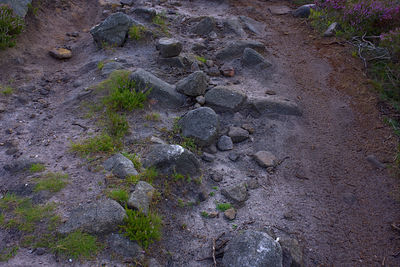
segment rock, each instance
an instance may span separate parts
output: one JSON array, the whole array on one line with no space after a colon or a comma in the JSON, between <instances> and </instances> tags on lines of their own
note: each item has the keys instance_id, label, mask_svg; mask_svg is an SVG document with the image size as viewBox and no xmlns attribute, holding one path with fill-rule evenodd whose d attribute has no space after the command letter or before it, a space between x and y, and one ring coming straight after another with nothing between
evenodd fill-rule
<instances>
[{"instance_id":1,"label":"rock","mask_svg":"<svg viewBox=\"0 0 400 267\"><path fill-rule=\"evenodd\" d=\"M10 6L13 10L15 14L23 18L25 17L29 9L29 8L32 4L32 0L0 0L0 4L5 4Z\"/></svg>"},{"instance_id":2,"label":"rock","mask_svg":"<svg viewBox=\"0 0 400 267\"><path fill-rule=\"evenodd\" d=\"M134 0L120 0L121 5L123 5L132 6L134 2Z\"/></svg>"},{"instance_id":3,"label":"rock","mask_svg":"<svg viewBox=\"0 0 400 267\"><path fill-rule=\"evenodd\" d=\"M223 76L228 77L234 77L235 73L235 71L233 67L234 66L228 65L224 65L223 67L222 65L221 71Z\"/></svg>"},{"instance_id":4,"label":"rock","mask_svg":"<svg viewBox=\"0 0 400 267\"><path fill-rule=\"evenodd\" d=\"M265 50L265 46L261 43L257 41L247 40L239 40L237 41L232 41L228 43L225 47L216 53L216 58L219 60L227 60L241 57L243 52L246 48L251 48L256 50L263 51Z\"/></svg>"},{"instance_id":5,"label":"rock","mask_svg":"<svg viewBox=\"0 0 400 267\"><path fill-rule=\"evenodd\" d=\"M208 217L211 218L215 218L219 217L219 213L216 211L211 211L213 212L208 212Z\"/></svg>"},{"instance_id":6,"label":"rock","mask_svg":"<svg viewBox=\"0 0 400 267\"><path fill-rule=\"evenodd\" d=\"M194 109L196 109L202 107L199 103L197 103L194 105Z\"/></svg>"},{"instance_id":7,"label":"rock","mask_svg":"<svg viewBox=\"0 0 400 267\"><path fill-rule=\"evenodd\" d=\"M49 51L50 56L51 56L57 59L68 59L72 57L72 53L71 50L63 48L55 48Z\"/></svg>"},{"instance_id":8,"label":"rock","mask_svg":"<svg viewBox=\"0 0 400 267\"><path fill-rule=\"evenodd\" d=\"M335 22L331 24L330 25L328 28L323 34L324 37L330 37L335 35L336 30L337 30L339 25L337 24L339 23Z\"/></svg>"},{"instance_id":9,"label":"rock","mask_svg":"<svg viewBox=\"0 0 400 267\"><path fill-rule=\"evenodd\" d=\"M272 66L272 64L266 60L265 59L263 56L256 51L250 48L245 48L241 61L243 66L246 67L253 67L257 66L257 69L266 68Z\"/></svg>"},{"instance_id":10,"label":"rock","mask_svg":"<svg viewBox=\"0 0 400 267\"><path fill-rule=\"evenodd\" d=\"M142 181L139 181L136 185L134 190L130 195L128 202L128 207L133 208L134 208L141 211L145 214L147 215L149 211L149 206L151 202L153 195L155 191L154 187L146 182Z\"/></svg>"},{"instance_id":11,"label":"rock","mask_svg":"<svg viewBox=\"0 0 400 267\"><path fill-rule=\"evenodd\" d=\"M215 22L214 18L209 17L205 17L199 21L193 28L192 26L191 32L198 35L206 35L214 31L215 27Z\"/></svg>"},{"instance_id":12,"label":"rock","mask_svg":"<svg viewBox=\"0 0 400 267\"><path fill-rule=\"evenodd\" d=\"M171 38L162 38L158 40L157 48L160 52L161 56L165 58L175 57L179 55L181 53L182 49L182 42L181 44L178 40Z\"/></svg>"},{"instance_id":13,"label":"rock","mask_svg":"<svg viewBox=\"0 0 400 267\"><path fill-rule=\"evenodd\" d=\"M185 78L177 82L176 87L177 91L186 95L191 96L196 96L203 95L205 92L207 88L207 77L205 73L201 71L196 71Z\"/></svg>"},{"instance_id":14,"label":"rock","mask_svg":"<svg viewBox=\"0 0 400 267\"><path fill-rule=\"evenodd\" d=\"M191 68L190 68L192 72L200 71L200 68L197 62L193 62L191 65Z\"/></svg>"},{"instance_id":15,"label":"rock","mask_svg":"<svg viewBox=\"0 0 400 267\"><path fill-rule=\"evenodd\" d=\"M246 34L242 27L241 23L240 22L237 18L228 18L230 19L225 19L223 22L223 28L225 33L232 33L239 36L245 36Z\"/></svg>"},{"instance_id":16,"label":"rock","mask_svg":"<svg viewBox=\"0 0 400 267\"><path fill-rule=\"evenodd\" d=\"M223 195L237 204L240 204L247 200L248 196L247 191L247 189L244 183L241 184L232 186L230 186L225 188L221 190L221 194Z\"/></svg>"},{"instance_id":17,"label":"rock","mask_svg":"<svg viewBox=\"0 0 400 267\"><path fill-rule=\"evenodd\" d=\"M197 96L196 99L197 103L201 104L199 105L204 105L205 103L205 97L203 96Z\"/></svg>"},{"instance_id":18,"label":"rock","mask_svg":"<svg viewBox=\"0 0 400 267\"><path fill-rule=\"evenodd\" d=\"M258 22L251 18L244 16L239 16L239 18L242 24L244 29L249 31L257 35L261 35L265 27L266 26L262 23Z\"/></svg>"},{"instance_id":19,"label":"rock","mask_svg":"<svg viewBox=\"0 0 400 267\"><path fill-rule=\"evenodd\" d=\"M212 66L214 67L209 68L207 72L208 75L212 77L217 77L221 75L221 74L217 66Z\"/></svg>"},{"instance_id":20,"label":"rock","mask_svg":"<svg viewBox=\"0 0 400 267\"><path fill-rule=\"evenodd\" d=\"M155 9L151 8L137 7L139 8L134 8L132 11L132 13L138 17L143 19L149 22L152 22L155 17L156 17L157 13Z\"/></svg>"},{"instance_id":21,"label":"rock","mask_svg":"<svg viewBox=\"0 0 400 267\"><path fill-rule=\"evenodd\" d=\"M310 10L315 8L315 4L309 4L301 6L291 13L295 17L305 18L308 18L311 12L312 11Z\"/></svg>"},{"instance_id":22,"label":"rock","mask_svg":"<svg viewBox=\"0 0 400 267\"><path fill-rule=\"evenodd\" d=\"M225 250L222 262L223 262L224 266L235 267L282 267L282 250L278 242L277 242L265 233L252 230L247 230L242 234L238 235L229 242Z\"/></svg>"},{"instance_id":23,"label":"rock","mask_svg":"<svg viewBox=\"0 0 400 267\"><path fill-rule=\"evenodd\" d=\"M184 61L183 57L179 56L176 57L166 58L159 57L161 58L158 59L160 64L165 65L172 67L179 68L185 68L186 66L184 62Z\"/></svg>"},{"instance_id":24,"label":"rock","mask_svg":"<svg viewBox=\"0 0 400 267\"><path fill-rule=\"evenodd\" d=\"M216 182L221 182L223 179L223 175L222 175L218 173L210 173L210 176L211 180L212 180Z\"/></svg>"},{"instance_id":25,"label":"rock","mask_svg":"<svg viewBox=\"0 0 400 267\"><path fill-rule=\"evenodd\" d=\"M205 63L207 67L213 67L214 65L214 61L212 60L206 60L206 63Z\"/></svg>"},{"instance_id":26,"label":"rock","mask_svg":"<svg viewBox=\"0 0 400 267\"><path fill-rule=\"evenodd\" d=\"M59 233L63 234L67 234L75 231L79 229L85 232L93 234L101 234L111 232L118 229L118 226L122 224L125 217L126 217L126 213L123 207L114 200L107 199L105 200L99 200L94 203L86 204L73 210L71 213L70 217L65 224L62 225L59 229Z\"/></svg>"},{"instance_id":27,"label":"rock","mask_svg":"<svg viewBox=\"0 0 400 267\"><path fill-rule=\"evenodd\" d=\"M224 151L232 150L233 148L233 144L232 139L228 136L224 135L220 137L218 141L217 146L219 150Z\"/></svg>"},{"instance_id":28,"label":"rock","mask_svg":"<svg viewBox=\"0 0 400 267\"><path fill-rule=\"evenodd\" d=\"M302 267L304 266L303 257L303 253L298 241L296 239L287 237L280 237L279 243L280 243L282 249L283 259L283 267Z\"/></svg>"},{"instance_id":29,"label":"rock","mask_svg":"<svg viewBox=\"0 0 400 267\"><path fill-rule=\"evenodd\" d=\"M216 154L218 152L217 149L216 144L211 144L210 146L206 147L203 148L203 151L211 154Z\"/></svg>"},{"instance_id":30,"label":"rock","mask_svg":"<svg viewBox=\"0 0 400 267\"><path fill-rule=\"evenodd\" d=\"M204 189L206 188L202 188L198 194L198 200L201 202L203 202L207 200L208 198L208 194L206 190Z\"/></svg>"},{"instance_id":31,"label":"rock","mask_svg":"<svg viewBox=\"0 0 400 267\"><path fill-rule=\"evenodd\" d=\"M205 107L200 107L187 113L179 120L179 124L181 128L183 136L187 137L194 138L196 143L201 146L207 146L215 142L217 135L219 126L219 122L218 115L211 108Z\"/></svg>"},{"instance_id":32,"label":"rock","mask_svg":"<svg viewBox=\"0 0 400 267\"><path fill-rule=\"evenodd\" d=\"M153 136L151 136L150 141L151 143L156 144L166 144L163 140L157 137Z\"/></svg>"},{"instance_id":33,"label":"rock","mask_svg":"<svg viewBox=\"0 0 400 267\"><path fill-rule=\"evenodd\" d=\"M271 167L275 166L277 162L277 158L270 152L266 151L260 151L256 153L255 152L254 157L255 161L262 167Z\"/></svg>"},{"instance_id":34,"label":"rock","mask_svg":"<svg viewBox=\"0 0 400 267\"><path fill-rule=\"evenodd\" d=\"M231 137L233 143L236 143L241 142L249 138L249 132L246 130L242 128L236 127L230 127L229 130L228 136Z\"/></svg>"},{"instance_id":35,"label":"rock","mask_svg":"<svg viewBox=\"0 0 400 267\"><path fill-rule=\"evenodd\" d=\"M134 260L140 261L144 259L144 252L143 250L136 242L132 241L121 235L116 233L111 233L107 238L107 242L108 246L111 250L114 253L124 257L125 259L129 258L129 260L136 259Z\"/></svg>"},{"instance_id":36,"label":"rock","mask_svg":"<svg viewBox=\"0 0 400 267\"><path fill-rule=\"evenodd\" d=\"M135 24L134 20L122 12L118 12L113 14L108 17L102 22L91 29L90 32L92 35L94 40L100 48L105 43L112 46L122 46L125 41L130 27Z\"/></svg>"},{"instance_id":37,"label":"rock","mask_svg":"<svg viewBox=\"0 0 400 267\"><path fill-rule=\"evenodd\" d=\"M35 164L43 164L41 161L37 160L36 160L21 158L22 159L15 160L13 161L9 164L4 165L3 169L13 174L20 172L29 170L30 167Z\"/></svg>"},{"instance_id":38,"label":"rock","mask_svg":"<svg viewBox=\"0 0 400 267\"><path fill-rule=\"evenodd\" d=\"M376 156L371 154L366 157L367 161L372 164L375 168L380 169L385 169L385 164L381 163L376 157Z\"/></svg>"},{"instance_id":39,"label":"rock","mask_svg":"<svg viewBox=\"0 0 400 267\"><path fill-rule=\"evenodd\" d=\"M229 153L228 157L231 161L235 162L240 158L240 154L232 152L233 153Z\"/></svg>"},{"instance_id":40,"label":"rock","mask_svg":"<svg viewBox=\"0 0 400 267\"><path fill-rule=\"evenodd\" d=\"M124 156L122 154L118 153L106 160L103 165L106 170L111 171L112 171L113 174L119 178L125 179L129 176L134 175L138 175L138 173L133 164L131 160L130 160Z\"/></svg>"},{"instance_id":41,"label":"rock","mask_svg":"<svg viewBox=\"0 0 400 267\"><path fill-rule=\"evenodd\" d=\"M147 154L143 164L145 168L151 167L155 167L161 174L170 175L176 173L184 175L189 175L195 177L200 175L200 165L197 159L194 154L189 151L178 145L160 145L162 144L152 146Z\"/></svg>"},{"instance_id":42,"label":"rock","mask_svg":"<svg viewBox=\"0 0 400 267\"><path fill-rule=\"evenodd\" d=\"M193 43L192 50L192 51L196 52L200 52L206 50L207 48L207 46L205 44L201 43L195 43L194 45Z\"/></svg>"},{"instance_id":43,"label":"rock","mask_svg":"<svg viewBox=\"0 0 400 267\"><path fill-rule=\"evenodd\" d=\"M229 220L234 220L236 217L236 210L233 208L229 208L231 209L227 209L224 213L224 217Z\"/></svg>"},{"instance_id":44,"label":"rock","mask_svg":"<svg viewBox=\"0 0 400 267\"><path fill-rule=\"evenodd\" d=\"M215 155L204 152L202 156L202 159L207 162L213 162L215 159L216 158Z\"/></svg>"},{"instance_id":45,"label":"rock","mask_svg":"<svg viewBox=\"0 0 400 267\"><path fill-rule=\"evenodd\" d=\"M139 68L134 72L130 75L130 79L136 82L137 88L142 91L151 90L148 98L152 98L158 101L159 104L163 107L176 108L182 106L185 100L184 96L176 91L174 86L171 85L158 78L152 74L144 70Z\"/></svg>"},{"instance_id":46,"label":"rock","mask_svg":"<svg viewBox=\"0 0 400 267\"><path fill-rule=\"evenodd\" d=\"M246 123L241 126L241 127L247 131L251 134L253 134L255 131L254 127L250 124Z\"/></svg>"},{"instance_id":47,"label":"rock","mask_svg":"<svg viewBox=\"0 0 400 267\"><path fill-rule=\"evenodd\" d=\"M247 188L251 190L256 189L260 187L260 185L257 179L255 178L251 179L248 179L246 182Z\"/></svg>"},{"instance_id":48,"label":"rock","mask_svg":"<svg viewBox=\"0 0 400 267\"><path fill-rule=\"evenodd\" d=\"M302 113L298 105L294 102L284 98L277 96L267 96L263 97L252 98L248 101L250 105L254 110L260 114L264 114L273 113L284 115L290 115L301 116Z\"/></svg>"},{"instance_id":49,"label":"rock","mask_svg":"<svg viewBox=\"0 0 400 267\"><path fill-rule=\"evenodd\" d=\"M156 259L152 258L148 261L148 267L162 267L162 265L158 263L158 261Z\"/></svg>"},{"instance_id":50,"label":"rock","mask_svg":"<svg viewBox=\"0 0 400 267\"><path fill-rule=\"evenodd\" d=\"M213 107L217 111L224 112L228 111L233 112L237 111L240 109L247 98L243 93L229 89L225 87L214 87L205 94L206 105Z\"/></svg>"},{"instance_id":51,"label":"rock","mask_svg":"<svg viewBox=\"0 0 400 267\"><path fill-rule=\"evenodd\" d=\"M46 253L46 249L41 247L39 247L35 249L35 254L40 256L45 254Z\"/></svg>"},{"instance_id":52,"label":"rock","mask_svg":"<svg viewBox=\"0 0 400 267\"><path fill-rule=\"evenodd\" d=\"M268 8L273 15L285 15L291 12L291 9L289 7L285 6L273 6Z\"/></svg>"},{"instance_id":53,"label":"rock","mask_svg":"<svg viewBox=\"0 0 400 267\"><path fill-rule=\"evenodd\" d=\"M112 61L104 64L103 68L101 69L101 73L103 76L107 76L112 73L112 72L116 70L123 69L123 65L121 63L113 61Z\"/></svg>"}]
</instances>

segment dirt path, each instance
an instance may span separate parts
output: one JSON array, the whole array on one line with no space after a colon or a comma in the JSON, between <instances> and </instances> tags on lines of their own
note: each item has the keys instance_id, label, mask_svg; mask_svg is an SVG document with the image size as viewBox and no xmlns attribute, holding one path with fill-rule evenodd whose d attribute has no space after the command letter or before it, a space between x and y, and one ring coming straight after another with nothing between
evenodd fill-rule
<instances>
[{"instance_id":1,"label":"dirt path","mask_svg":"<svg viewBox=\"0 0 400 267\"><path fill-rule=\"evenodd\" d=\"M257 229L273 226L282 230L298 240L303 249L305 266L382 266L382 260L388 266L400 266L400 258L390 256L399 250L400 240L389 224L400 221L398 196L399 180L390 175L388 169L378 169L365 159L370 154L389 165L393 162L397 141L390 128L385 125L377 108L377 96L370 90L359 61L351 57L351 47L335 43L333 39L322 39L309 28L306 23L289 15L273 15L268 9L274 6L288 5L286 1L181 1L179 6L168 2L155 8L172 10L187 17L212 16L219 18L242 15L250 17L266 25L261 34L247 37L265 43L267 50L264 56L274 64L267 76L239 69L234 77L213 79L214 83L226 85L256 97L265 95L265 90L274 90L278 95L297 100L303 112L302 117L281 115L254 117L247 113L221 114L222 131L233 125L252 124L255 129L252 139L235 145L234 151L242 156L236 163L228 159L228 152L218 152L213 163L202 162L205 177L203 185L209 193L214 185L220 188L256 178L262 186L249 191L250 197L238 211L236 220L230 223L222 217L207 220L200 215L201 211L215 210L215 201L225 201L219 190L205 201L194 207L179 208L176 199L168 199L160 205L164 219L164 238L148 253L166 266L211 266L212 261L197 261L209 255L212 239L224 232L231 236L246 228ZM84 160L69 152L69 140L78 140L101 129L93 122L86 119L80 107L88 88L102 79L96 67L99 61L111 58L123 59L127 69L144 68L173 84L187 73L183 71L160 66L157 61L158 54L153 43L127 43L124 47L109 51L96 48L87 29L101 21L101 8L96 1L73 0L67 7L64 1L45 2L40 18L30 19L27 34L21 38L21 46L0 53L0 82L6 84L13 77L13 85L20 89L12 97L0 99L5 111L1 114L0 151L0 165L8 164L14 159L24 157L37 158L44 162L49 171L66 171L71 177L70 184L62 191L47 200L57 202L59 214L66 217L71 209L81 203L93 201L104 191L104 174L89 169ZM162 122L150 124L142 119L148 110L136 112L129 119L132 135L126 139L140 140L150 135L160 135L159 128L172 126L174 117L182 114L186 110L168 111L152 107L161 114ZM40 256L29 253L29 249L21 249L16 257L0 266L59 266L51 254ZM27 195L32 194L22 185L31 183L31 177L24 175L15 176L1 168L0 173L0 192L12 191ZM272 175L256 164L249 155L260 150L269 150L281 159L288 157ZM48 49L57 45L69 45L75 54L71 60L63 62L50 58L47 54ZM188 22L180 24L175 21L170 25L172 34L188 45L196 39L185 30ZM96 261L87 264L124 264L101 254ZM220 36L210 44L215 49L220 49L232 36ZM15 243L15 235L0 229L0 239L5 243ZM209 178L210 173L219 173L225 179L217 184ZM80 32L79 38L66 38L66 32ZM216 50L209 50L205 56L212 58ZM18 148L16 153L5 153L11 148ZM191 197L180 196L186 201L192 201ZM83 130L77 123L89 128Z\"/></svg>"}]
</instances>

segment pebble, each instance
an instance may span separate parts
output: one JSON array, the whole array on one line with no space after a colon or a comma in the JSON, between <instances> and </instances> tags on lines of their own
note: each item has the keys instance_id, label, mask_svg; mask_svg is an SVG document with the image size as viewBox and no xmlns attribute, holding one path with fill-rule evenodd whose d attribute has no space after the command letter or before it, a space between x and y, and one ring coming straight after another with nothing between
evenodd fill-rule
<instances>
[{"instance_id":1,"label":"pebble","mask_svg":"<svg viewBox=\"0 0 400 267\"><path fill-rule=\"evenodd\" d=\"M228 65L229 66L223 66L221 69L223 76L228 77L234 77L235 75L235 71L233 67Z\"/></svg>"},{"instance_id":2,"label":"pebble","mask_svg":"<svg viewBox=\"0 0 400 267\"><path fill-rule=\"evenodd\" d=\"M204 105L205 103L205 97L203 96L200 96L196 97L197 104L198 102L200 105Z\"/></svg>"},{"instance_id":3,"label":"pebble","mask_svg":"<svg viewBox=\"0 0 400 267\"><path fill-rule=\"evenodd\" d=\"M204 152L202 156L202 159L207 162L213 162L215 159L216 158L215 155Z\"/></svg>"},{"instance_id":4,"label":"pebble","mask_svg":"<svg viewBox=\"0 0 400 267\"><path fill-rule=\"evenodd\" d=\"M233 208L229 208L231 209L227 209L224 213L224 217L229 220L234 220L236 217L236 210Z\"/></svg>"},{"instance_id":5,"label":"pebble","mask_svg":"<svg viewBox=\"0 0 400 267\"><path fill-rule=\"evenodd\" d=\"M233 143L231 137L224 135L223 136L222 135L218 141L217 146L219 150L223 151L232 150L233 148Z\"/></svg>"},{"instance_id":6,"label":"pebble","mask_svg":"<svg viewBox=\"0 0 400 267\"><path fill-rule=\"evenodd\" d=\"M49 53L51 56L57 59L68 59L72 57L72 51L68 49L64 48L57 48L50 50Z\"/></svg>"},{"instance_id":7,"label":"pebble","mask_svg":"<svg viewBox=\"0 0 400 267\"><path fill-rule=\"evenodd\" d=\"M255 161L262 167L272 167L276 165L277 159L271 152L265 151L260 151L256 153L255 152L254 157Z\"/></svg>"}]
</instances>

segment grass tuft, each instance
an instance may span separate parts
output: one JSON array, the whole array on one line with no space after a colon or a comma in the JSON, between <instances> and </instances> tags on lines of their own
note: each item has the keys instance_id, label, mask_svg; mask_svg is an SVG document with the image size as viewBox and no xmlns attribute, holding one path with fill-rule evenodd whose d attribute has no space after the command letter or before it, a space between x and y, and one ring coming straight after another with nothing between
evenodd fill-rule
<instances>
[{"instance_id":1,"label":"grass tuft","mask_svg":"<svg viewBox=\"0 0 400 267\"><path fill-rule=\"evenodd\" d=\"M128 201L129 197L129 193L126 190L122 189L115 189L108 193L108 196L112 199L113 199L123 205L125 205Z\"/></svg>"},{"instance_id":2,"label":"grass tuft","mask_svg":"<svg viewBox=\"0 0 400 267\"><path fill-rule=\"evenodd\" d=\"M143 26L139 25L135 25L131 27L130 27L128 32L129 38L134 39L137 41L143 38L144 32L145 34L146 28Z\"/></svg>"},{"instance_id":3,"label":"grass tuft","mask_svg":"<svg viewBox=\"0 0 400 267\"><path fill-rule=\"evenodd\" d=\"M39 178L37 183L35 187L35 191L41 191L46 190L55 193L61 191L68 183L68 174L57 173L53 173L52 172L45 174L43 177Z\"/></svg>"},{"instance_id":4,"label":"grass tuft","mask_svg":"<svg viewBox=\"0 0 400 267\"><path fill-rule=\"evenodd\" d=\"M72 233L71 233L64 238L59 240L51 249L56 253L63 255L67 257L71 257L75 259L89 259L97 254L101 247L97 243L97 237L77 231Z\"/></svg>"},{"instance_id":5,"label":"grass tuft","mask_svg":"<svg viewBox=\"0 0 400 267\"><path fill-rule=\"evenodd\" d=\"M44 165L40 163L38 163L31 165L31 166L29 170L31 173L42 172L45 170L45 166Z\"/></svg>"},{"instance_id":6,"label":"grass tuft","mask_svg":"<svg viewBox=\"0 0 400 267\"><path fill-rule=\"evenodd\" d=\"M229 203L217 203L216 206L217 210L224 212L225 211L231 208L233 206Z\"/></svg>"},{"instance_id":7,"label":"grass tuft","mask_svg":"<svg viewBox=\"0 0 400 267\"><path fill-rule=\"evenodd\" d=\"M104 134L86 139L80 142L81 143L76 143L72 142L71 145L71 151L76 152L82 156L87 156L94 153L103 153L110 154L117 150L118 145L116 145L114 141L110 135L104 133Z\"/></svg>"}]
</instances>

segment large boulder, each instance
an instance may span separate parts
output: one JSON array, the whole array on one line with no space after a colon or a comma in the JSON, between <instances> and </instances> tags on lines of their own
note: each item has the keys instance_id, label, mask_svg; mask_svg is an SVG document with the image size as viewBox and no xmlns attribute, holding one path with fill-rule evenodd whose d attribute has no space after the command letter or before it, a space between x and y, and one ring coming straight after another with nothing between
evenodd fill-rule
<instances>
[{"instance_id":1,"label":"large boulder","mask_svg":"<svg viewBox=\"0 0 400 267\"><path fill-rule=\"evenodd\" d=\"M292 115L301 116L302 112L298 105L293 101L277 96L271 95L271 96L252 98L248 101L253 109L260 114L267 114L272 113L284 115Z\"/></svg>"},{"instance_id":2,"label":"large boulder","mask_svg":"<svg viewBox=\"0 0 400 267\"><path fill-rule=\"evenodd\" d=\"M178 145L165 145L159 144L151 147L149 152L145 155L145 159L143 162L143 167L153 167L157 169L161 174L172 175L170 174L178 173L183 175L196 176L200 176L200 165L198 160L193 153L189 151Z\"/></svg>"},{"instance_id":3,"label":"large boulder","mask_svg":"<svg viewBox=\"0 0 400 267\"><path fill-rule=\"evenodd\" d=\"M235 267L282 267L282 250L280 244L268 235L262 232L251 230L247 230L242 234L238 235L229 242L224 252L223 261L224 266Z\"/></svg>"},{"instance_id":4,"label":"large boulder","mask_svg":"<svg viewBox=\"0 0 400 267\"><path fill-rule=\"evenodd\" d=\"M187 113L180 119L179 124L182 130L182 135L186 137L194 138L197 144L201 146L206 146L210 145L215 142L218 132L219 122L218 115L211 108L205 107L200 107Z\"/></svg>"},{"instance_id":5,"label":"large boulder","mask_svg":"<svg viewBox=\"0 0 400 267\"><path fill-rule=\"evenodd\" d=\"M254 19L244 16L239 16L239 18L242 24L244 29L258 35L262 34L263 31L265 27L265 24L259 22L254 20Z\"/></svg>"},{"instance_id":6,"label":"large boulder","mask_svg":"<svg viewBox=\"0 0 400 267\"><path fill-rule=\"evenodd\" d=\"M192 27L191 32L198 35L206 35L214 31L215 27L215 22L214 18L210 17L204 17L196 24Z\"/></svg>"},{"instance_id":7,"label":"large boulder","mask_svg":"<svg viewBox=\"0 0 400 267\"><path fill-rule=\"evenodd\" d=\"M32 0L0 0L0 4L6 4L10 6L13 10L15 14L23 18L24 17L25 17L29 9L29 7L32 3Z\"/></svg>"},{"instance_id":8,"label":"large boulder","mask_svg":"<svg viewBox=\"0 0 400 267\"><path fill-rule=\"evenodd\" d=\"M242 106L247 98L247 96L243 93L220 86L221 87L215 87L208 91L205 95L206 105L211 107L215 110L220 112L224 112L228 111L233 112L238 111Z\"/></svg>"},{"instance_id":9,"label":"large boulder","mask_svg":"<svg viewBox=\"0 0 400 267\"><path fill-rule=\"evenodd\" d=\"M149 207L155 190L153 186L144 181L139 181L136 185L135 189L134 190L130 195L128 202L128 207L136 209L141 211L145 214L147 215L149 211Z\"/></svg>"},{"instance_id":10,"label":"large boulder","mask_svg":"<svg viewBox=\"0 0 400 267\"><path fill-rule=\"evenodd\" d=\"M59 229L60 234L67 234L79 230L89 233L94 234L99 234L108 233L118 229L118 226L122 224L124 219L126 216L126 212L122 206L113 200L108 199L104 200L100 200L93 203L87 204L77 208L73 210L71 214L69 219Z\"/></svg>"},{"instance_id":11,"label":"large boulder","mask_svg":"<svg viewBox=\"0 0 400 267\"><path fill-rule=\"evenodd\" d=\"M186 95L191 96L196 96L203 95L205 92L207 88L207 77L205 73L201 71L197 71L177 82L176 87L177 91Z\"/></svg>"},{"instance_id":12,"label":"large boulder","mask_svg":"<svg viewBox=\"0 0 400 267\"><path fill-rule=\"evenodd\" d=\"M152 74L140 68L134 72L130 75L130 79L136 82L137 89L142 91L151 90L149 96L151 98L157 100L159 105L163 107L170 108L175 108L179 107L183 105L185 99L184 95L183 95L176 91L175 87L162 80L158 78Z\"/></svg>"},{"instance_id":13,"label":"large boulder","mask_svg":"<svg viewBox=\"0 0 400 267\"><path fill-rule=\"evenodd\" d=\"M260 51L264 51L265 47L261 42L249 40L238 40L236 41L232 41L227 44L223 49L219 50L216 54L216 58L221 61L228 60L241 57L245 48L251 48Z\"/></svg>"},{"instance_id":14,"label":"large boulder","mask_svg":"<svg viewBox=\"0 0 400 267\"><path fill-rule=\"evenodd\" d=\"M105 43L114 46L122 46L124 43L127 37L129 29L132 25L136 24L133 19L132 19L127 15L121 12L117 12L107 17L104 21L97 25L93 27L90 31L97 45L101 47Z\"/></svg>"},{"instance_id":15,"label":"large boulder","mask_svg":"<svg viewBox=\"0 0 400 267\"><path fill-rule=\"evenodd\" d=\"M157 44L157 48L160 52L161 56L165 58L175 57L179 55L181 53L182 49L182 43L177 40L173 38L163 38L159 39Z\"/></svg>"},{"instance_id":16,"label":"large boulder","mask_svg":"<svg viewBox=\"0 0 400 267\"><path fill-rule=\"evenodd\" d=\"M118 177L123 179L129 176L134 175L138 175L138 173L133 164L131 160L130 160L121 154L119 153L115 155L106 160L103 165L106 170L111 171L112 171L114 175Z\"/></svg>"}]
</instances>

